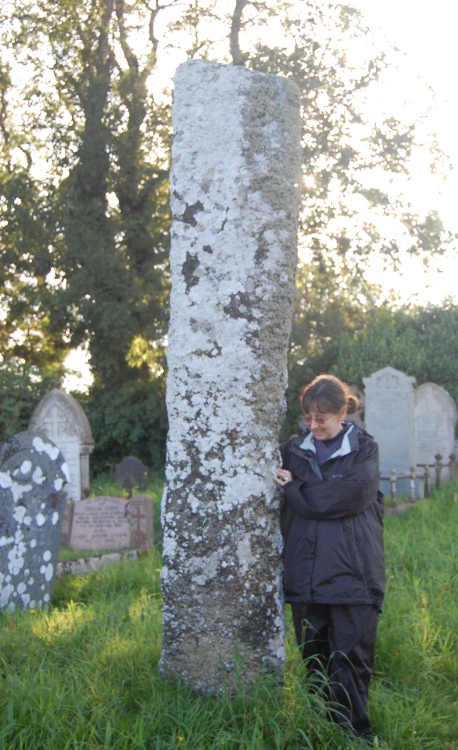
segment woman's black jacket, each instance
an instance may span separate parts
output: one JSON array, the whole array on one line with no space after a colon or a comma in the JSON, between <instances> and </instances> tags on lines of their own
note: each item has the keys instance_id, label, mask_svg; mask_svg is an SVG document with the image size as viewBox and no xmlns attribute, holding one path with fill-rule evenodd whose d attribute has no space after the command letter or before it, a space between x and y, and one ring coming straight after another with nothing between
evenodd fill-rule
<instances>
[{"instance_id":1,"label":"woman's black jacket","mask_svg":"<svg viewBox=\"0 0 458 750\"><path fill-rule=\"evenodd\" d=\"M313 436L310 432L293 438L281 446L283 467L292 473L293 480L284 486L285 499L282 509L282 528L284 539L284 585L286 601L325 604L369 604L381 607L385 584L383 544L383 496L379 491L379 465L377 444L370 435L351 424L339 450L319 468L317 464Z\"/></svg>"}]
</instances>

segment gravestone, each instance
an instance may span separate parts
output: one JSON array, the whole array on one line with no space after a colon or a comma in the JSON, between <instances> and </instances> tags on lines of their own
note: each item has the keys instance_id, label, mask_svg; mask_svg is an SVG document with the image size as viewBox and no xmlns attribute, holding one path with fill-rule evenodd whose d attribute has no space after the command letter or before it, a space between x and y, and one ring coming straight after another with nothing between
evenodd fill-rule
<instances>
[{"instance_id":1,"label":"gravestone","mask_svg":"<svg viewBox=\"0 0 458 750\"><path fill-rule=\"evenodd\" d=\"M149 550L153 544L152 501L151 496L135 496L130 499L100 496L85 499L75 503L70 501L67 505L68 510L67 525L62 534L62 544L73 550L118 550L128 548L134 548L138 550Z\"/></svg>"},{"instance_id":2,"label":"gravestone","mask_svg":"<svg viewBox=\"0 0 458 750\"><path fill-rule=\"evenodd\" d=\"M24 432L17 435L0 449L0 609L12 610L40 608L49 603L51 598L59 548L61 526L65 499L64 486L69 478L64 458L57 446L43 433Z\"/></svg>"},{"instance_id":3,"label":"gravestone","mask_svg":"<svg viewBox=\"0 0 458 750\"><path fill-rule=\"evenodd\" d=\"M58 389L52 389L40 402L33 413L30 423L30 429L42 430L60 449L64 456L68 467L70 479L67 488L67 498L77 501L88 495L90 486L89 457L93 450L94 446L91 430L86 414L78 402L70 395Z\"/></svg>"},{"instance_id":4,"label":"gravestone","mask_svg":"<svg viewBox=\"0 0 458 750\"><path fill-rule=\"evenodd\" d=\"M373 436L379 445L381 475L389 475L392 469L396 469L400 473L409 472L411 466L416 465L415 435L414 384L416 379L392 367L386 367L363 379L365 387L365 422L367 431ZM399 488L401 492L405 491L405 486L400 484Z\"/></svg>"},{"instance_id":5,"label":"gravestone","mask_svg":"<svg viewBox=\"0 0 458 750\"><path fill-rule=\"evenodd\" d=\"M455 453L455 427L457 419L457 407L451 395L442 387L433 383L424 383L415 390L415 425L417 460L417 464L435 464L435 457L438 453L443 457L442 462L447 465L451 453ZM450 473L448 469L444 468L440 478L446 481L450 480Z\"/></svg>"},{"instance_id":6,"label":"gravestone","mask_svg":"<svg viewBox=\"0 0 458 750\"><path fill-rule=\"evenodd\" d=\"M281 574L281 536L278 523L279 498L271 476L278 463L278 433L284 417L287 351L295 296L296 240L301 178L300 109L298 89L290 81L236 66L226 66L194 60L179 66L175 78L171 185L172 239L170 258L172 284L168 355L167 405L169 420L166 483L162 504L163 546L163 642L160 668L163 674L180 679L201 692L213 693L234 685L238 663L242 680L251 685L263 669L281 669L284 661L285 639Z\"/></svg>"},{"instance_id":7,"label":"gravestone","mask_svg":"<svg viewBox=\"0 0 458 750\"><path fill-rule=\"evenodd\" d=\"M129 546L138 550L149 550L153 545L154 540L153 531L153 511L152 498L149 496L139 496L131 497L128 504L128 514L130 526L130 541Z\"/></svg>"},{"instance_id":8,"label":"gravestone","mask_svg":"<svg viewBox=\"0 0 458 750\"><path fill-rule=\"evenodd\" d=\"M90 497L73 504L69 548L79 550L111 550L127 548L130 543L130 527L128 515L128 501L124 498L107 497L101 496L99 497Z\"/></svg>"},{"instance_id":9,"label":"gravestone","mask_svg":"<svg viewBox=\"0 0 458 750\"><path fill-rule=\"evenodd\" d=\"M145 490L148 485L148 469L137 457L129 456L123 459L115 468L115 473L116 481L126 489L131 491L133 487L138 487Z\"/></svg>"}]
</instances>

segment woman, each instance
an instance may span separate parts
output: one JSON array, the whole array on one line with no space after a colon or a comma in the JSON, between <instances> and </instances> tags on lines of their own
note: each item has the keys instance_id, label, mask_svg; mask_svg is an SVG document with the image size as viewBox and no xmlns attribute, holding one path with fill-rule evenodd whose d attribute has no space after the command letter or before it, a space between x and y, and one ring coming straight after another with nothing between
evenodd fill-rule
<instances>
[{"instance_id":1,"label":"woman","mask_svg":"<svg viewBox=\"0 0 458 750\"><path fill-rule=\"evenodd\" d=\"M379 491L378 446L371 436L345 420L346 414L355 412L359 404L345 384L332 375L320 375L302 390L301 399L304 421L308 428L305 434L293 438L281 446L283 466L277 469L275 481L284 491L285 502L282 508L282 526L284 537L284 574L285 600L291 604L296 637L311 675L320 679L330 703L330 717L370 742L371 726L366 710L370 678L373 666L377 621L384 594L383 524L383 497Z\"/></svg>"}]
</instances>

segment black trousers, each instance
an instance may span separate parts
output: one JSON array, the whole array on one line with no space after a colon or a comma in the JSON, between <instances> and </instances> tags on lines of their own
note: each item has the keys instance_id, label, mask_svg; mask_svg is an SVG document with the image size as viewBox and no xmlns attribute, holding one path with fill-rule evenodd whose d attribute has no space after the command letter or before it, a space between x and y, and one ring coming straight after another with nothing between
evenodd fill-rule
<instances>
[{"instance_id":1,"label":"black trousers","mask_svg":"<svg viewBox=\"0 0 458 750\"><path fill-rule=\"evenodd\" d=\"M366 711L371 674L373 669L377 623L379 611L377 607L366 605L324 605L291 603L296 638L314 685L329 702L329 715L332 720L350 729L359 736L371 735L370 721Z\"/></svg>"}]
</instances>

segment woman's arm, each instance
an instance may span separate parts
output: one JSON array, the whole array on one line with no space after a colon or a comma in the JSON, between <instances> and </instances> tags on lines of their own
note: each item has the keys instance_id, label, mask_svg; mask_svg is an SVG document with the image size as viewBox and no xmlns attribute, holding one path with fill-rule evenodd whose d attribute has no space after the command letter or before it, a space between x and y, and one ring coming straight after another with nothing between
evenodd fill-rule
<instances>
[{"instance_id":1,"label":"woman's arm","mask_svg":"<svg viewBox=\"0 0 458 750\"><path fill-rule=\"evenodd\" d=\"M284 487L285 501L297 514L307 519L324 520L330 520L355 515L365 510L372 501L376 498L379 485L379 472L378 447L375 442L371 442L366 450L358 452L352 465L344 476L336 474L329 479L318 481L312 484L292 478L291 472L287 472L292 479L280 485Z\"/></svg>"}]
</instances>

